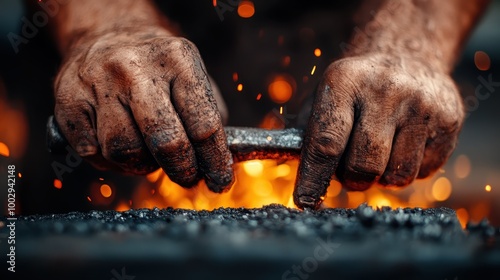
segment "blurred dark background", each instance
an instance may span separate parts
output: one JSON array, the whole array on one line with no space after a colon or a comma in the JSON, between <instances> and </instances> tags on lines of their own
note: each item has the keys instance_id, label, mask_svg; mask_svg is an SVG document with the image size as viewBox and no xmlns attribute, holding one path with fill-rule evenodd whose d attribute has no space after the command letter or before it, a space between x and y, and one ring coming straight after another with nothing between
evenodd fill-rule
<instances>
[{"instance_id":1,"label":"blurred dark background","mask_svg":"<svg viewBox=\"0 0 500 280\"><path fill-rule=\"evenodd\" d=\"M254 1L255 13L251 18L242 18L237 9L225 12L222 21L210 1L200 1L158 1L162 10L178 23L184 34L198 46L209 71L221 89L230 112L230 125L275 127L296 125L296 118L291 118L289 123L280 124L275 112L282 106L292 115L298 114L301 106L312 92L322 72L341 53L340 44L347 41L353 27L352 16L360 1L308 1L306 6L303 1ZM0 142L9 148L9 157L0 155L1 173L5 174L7 164L16 164L16 170L21 173L17 186L20 214L65 212L79 210L116 208L115 202L108 205L95 205L87 200L90 186L102 180L116 189L116 196L131 197L134 187L144 178L97 171L84 162L64 175L61 188L54 187L55 173L53 169L54 162L65 163L65 157L48 154L45 141L45 126L48 116L53 113L52 83L61 61L52 43L46 27L39 29L37 34L15 52L8 38L10 33L21 34L22 18L31 19L31 15L20 1L0 0ZM444 175L452 184L452 194L443 201L432 204L463 210L462 214L473 220L487 217L500 226L500 147L499 121L500 87L495 87L490 96L482 100L474 100L474 90L481 82L481 77L500 82L500 18L500 1L493 1L465 47L454 74L463 95L470 103L470 113L462 133L458 147L443 170L431 180ZM291 88L293 94L287 102L278 105L268 85L277 81L285 81ZM6 192L2 191L0 205L5 208ZM484 63L478 65L478 57L490 62L485 68ZM322 51L319 57L314 50L318 48ZM312 67L316 67L315 75L311 75ZM7 189L2 179L2 190Z\"/></svg>"}]
</instances>

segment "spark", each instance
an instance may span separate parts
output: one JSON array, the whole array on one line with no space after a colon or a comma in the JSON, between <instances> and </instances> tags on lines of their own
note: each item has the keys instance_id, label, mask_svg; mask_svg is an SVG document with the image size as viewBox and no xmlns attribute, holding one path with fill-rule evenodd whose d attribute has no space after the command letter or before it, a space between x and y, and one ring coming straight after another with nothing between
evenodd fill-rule
<instances>
[{"instance_id":1,"label":"spark","mask_svg":"<svg viewBox=\"0 0 500 280\"><path fill-rule=\"evenodd\" d=\"M322 53L320 49L318 48L317 47L314 51L314 55L317 57L320 57Z\"/></svg>"},{"instance_id":2,"label":"spark","mask_svg":"<svg viewBox=\"0 0 500 280\"><path fill-rule=\"evenodd\" d=\"M88 196L87 195L87 199L90 203L92 201L90 197Z\"/></svg>"},{"instance_id":3,"label":"spark","mask_svg":"<svg viewBox=\"0 0 500 280\"><path fill-rule=\"evenodd\" d=\"M492 189L491 185L486 185L485 187L485 191L488 192L490 192Z\"/></svg>"},{"instance_id":4,"label":"spark","mask_svg":"<svg viewBox=\"0 0 500 280\"><path fill-rule=\"evenodd\" d=\"M238 84L237 89L240 93L243 89L243 84Z\"/></svg>"},{"instance_id":5,"label":"spark","mask_svg":"<svg viewBox=\"0 0 500 280\"><path fill-rule=\"evenodd\" d=\"M263 94L259 93L256 98L256 100L260 100L262 96L262 95Z\"/></svg>"},{"instance_id":6,"label":"spark","mask_svg":"<svg viewBox=\"0 0 500 280\"><path fill-rule=\"evenodd\" d=\"M292 85L296 83L291 78L285 75L276 75L273 79L269 85L268 84L268 89L269 95L272 100L277 103L284 103L288 101L292 97L294 89Z\"/></svg>"},{"instance_id":7,"label":"spark","mask_svg":"<svg viewBox=\"0 0 500 280\"><path fill-rule=\"evenodd\" d=\"M316 69L316 65L314 65L311 72L311 75L314 75Z\"/></svg>"},{"instance_id":8,"label":"spark","mask_svg":"<svg viewBox=\"0 0 500 280\"><path fill-rule=\"evenodd\" d=\"M53 186L57 189L62 189L62 181L61 181L58 179L54 179Z\"/></svg>"},{"instance_id":9,"label":"spark","mask_svg":"<svg viewBox=\"0 0 500 280\"><path fill-rule=\"evenodd\" d=\"M100 190L101 194L103 197L108 198L112 195L112 190L110 186L106 184L102 184L104 185L101 185Z\"/></svg>"},{"instance_id":10,"label":"spark","mask_svg":"<svg viewBox=\"0 0 500 280\"><path fill-rule=\"evenodd\" d=\"M239 77L237 72L234 72L232 76L232 78L234 82L238 81Z\"/></svg>"},{"instance_id":11,"label":"spark","mask_svg":"<svg viewBox=\"0 0 500 280\"><path fill-rule=\"evenodd\" d=\"M283 106L280 106L280 115L284 114L283 113Z\"/></svg>"},{"instance_id":12,"label":"spark","mask_svg":"<svg viewBox=\"0 0 500 280\"><path fill-rule=\"evenodd\" d=\"M238 6L238 10L237 11L239 16L243 18L251 18L255 13L255 9L254 5L252 1L241 1Z\"/></svg>"}]
</instances>

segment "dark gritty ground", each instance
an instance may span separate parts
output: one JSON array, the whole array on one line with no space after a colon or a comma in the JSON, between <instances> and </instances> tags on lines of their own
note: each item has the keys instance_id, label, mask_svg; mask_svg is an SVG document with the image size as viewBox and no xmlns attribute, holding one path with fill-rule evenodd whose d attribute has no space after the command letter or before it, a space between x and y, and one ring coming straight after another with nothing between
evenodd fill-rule
<instances>
[{"instance_id":1,"label":"dark gritty ground","mask_svg":"<svg viewBox=\"0 0 500 280\"><path fill-rule=\"evenodd\" d=\"M462 230L453 210L445 208L429 209L411 208L391 210L387 208L376 210L362 205L356 209L325 209L318 211L302 211L273 205L256 209L219 209L212 211L196 211L176 209L145 209L122 212L106 211L77 212L60 215L39 215L20 217L16 225L16 240L17 276L36 276L40 279L267 279L487 279L498 279L500 275L500 232L485 222L469 226L467 231ZM8 229L3 225L0 232L5 235Z\"/></svg>"}]
</instances>

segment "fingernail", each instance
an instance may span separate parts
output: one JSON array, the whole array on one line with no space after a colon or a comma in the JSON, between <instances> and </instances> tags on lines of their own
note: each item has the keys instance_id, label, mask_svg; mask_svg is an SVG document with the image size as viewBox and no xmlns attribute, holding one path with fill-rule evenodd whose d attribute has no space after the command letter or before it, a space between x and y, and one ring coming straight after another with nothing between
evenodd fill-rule
<instances>
[{"instance_id":1,"label":"fingernail","mask_svg":"<svg viewBox=\"0 0 500 280\"><path fill-rule=\"evenodd\" d=\"M232 171L224 174L208 173L205 176L205 180L207 185L210 190L216 193L224 193L229 191L232 187L235 181L233 172Z\"/></svg>"},{"instance_id":2,"label":"fingernail","mask_svg":"<svg viewBox=\"0 0 500 280\"><path fill-rule=\"evenodd\" d=\"M300 208L304 210L314 210L318 208L322 201L320 198L316 198L312 196L302 195L304 196L300 196L295 200L295 204Z\"/></svg>"},{"instance_id":3,"label":"fingernail","mask_svg":"<svg viewBox=\"0 0 500 280\"><path fill-rule=\"evenodd\" d=\"M91 156L97 154L98 150L99 149L95 146L87 143L79 143L76 147L75 149L79 156L84 157Z\"/></svg>"}]
</instances>

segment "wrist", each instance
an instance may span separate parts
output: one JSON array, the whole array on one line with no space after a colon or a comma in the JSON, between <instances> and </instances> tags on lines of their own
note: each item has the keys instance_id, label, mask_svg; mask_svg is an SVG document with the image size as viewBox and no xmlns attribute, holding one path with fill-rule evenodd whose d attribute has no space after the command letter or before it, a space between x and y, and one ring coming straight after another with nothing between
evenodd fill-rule
<instances>
[{"instance_id":1,"label":"wrist","mask_svg":"<svg viewBox=\"0 0 500 280\"><path fill-rule=\"evenodd\" d=\"M437 4L432 1L405 1L387 0L380 8L370 11L370 16L366 16L369 20L355 29L349 44L344 45L344 57L361 56L376 53L380 53L397 58L408 58L422 61L439 71L450 73L457 57L463 32L454 27L451 18L456 11L442 4L445 14L437 14L435 10Z\"/></svg>"},{"instance_id":2,"label":"wrist","mask_svg":"<svg viewBox=\"0 0 500 280\"><path fill-rule=\"evenodd\" d=\"M163 33L173 30L167 18L159 12L151 0L122 0L118 1L110 0L86 0L84 1L71 1L66 5L62 7L60 11L54 18L53 28L59 49L63 55L79 45L88 43L105 35L116 33L120 33L125 34L129 33L152 32L147 30L159 30Z\"/></svg>"},{"instance_id":3,"label":"wrist","mask_svg":"<svg viewBox=\"0 0 500 280\"><path fill-rule=\"evenodd\" d=\"M84 48L95 43L100 40L106 40L114 44L122 42L127 42L162 36L166 37L171 36L175 36L175 33L160 25L130 23L126 24L121 23L119 24L111 24L106 26L86 29L81 29L73 31L71 35L67 36L66 48L62 49L63 56L73 50Z\"/></svg>"}]
</instances>

